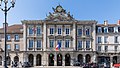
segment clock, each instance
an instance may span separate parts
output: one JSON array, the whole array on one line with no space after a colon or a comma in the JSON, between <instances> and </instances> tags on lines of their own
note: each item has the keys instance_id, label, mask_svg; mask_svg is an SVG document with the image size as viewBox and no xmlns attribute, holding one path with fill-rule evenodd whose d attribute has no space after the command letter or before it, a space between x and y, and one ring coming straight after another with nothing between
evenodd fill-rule
<instances>
[{"instance_id":1,"label":"clock","mask_svg":"<svg viewBox=\"0 0 120 68\"><path fill-rule=\"evenodd\" d=\"M58 12L61 12L62 11L62 7L60 6L58 6L57 9Z\"/></svg>"}]
</instances>

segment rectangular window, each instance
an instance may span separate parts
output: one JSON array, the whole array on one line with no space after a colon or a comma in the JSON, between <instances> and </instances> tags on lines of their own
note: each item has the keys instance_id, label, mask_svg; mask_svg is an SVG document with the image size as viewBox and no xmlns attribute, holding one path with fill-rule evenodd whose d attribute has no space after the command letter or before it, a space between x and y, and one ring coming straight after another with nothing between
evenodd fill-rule
<instances>
[{"instance_id":1,"label":"rectangular window","mask_svg":"<svg viewBox=\"0 0 120 68\"><path fill-rule=\"evenodd\" d=\"M19 50L19 45L17 44L15 44L15 50Z\"/></svg>"},{"instance_id":2,"label":"rectangular window","mask_svg":"<svg viewBox=\"0 0 120 68\"><path fill-rule=\"evenodd\" d=\"M101 51L101 46L98 46L98 51Z\"/></svg>"},{"instance_id":3,"label":"rectangular window","mask_svg":"<svg viewBox=\"0 0 120 68\"><path fill-rule=\"evenodd\" d=\"M82 49L82 41L80 39L78 42L78 49Z\"/></svg>"},{"instance_id":4,"label":"rectangular window","mask_svg":"<svg viewBox=\"0 0 120 68\"><path fill-rule=\"evenodd\" d=\"M50 34L54 34L54 28L50 28Z\"/></svg>"},{"instance_id":5,"label":"rectangular window","mask_svg":"<svg viewBox=\"0 0 120 68\"><path fill-rule=\"evenodd\" d=\"M67 28L66 28L65 32L66 30L66 35L69 35L70 34L70 30L71 29Z\"/></svg>"},{"instance_id":6,"label":"rectangular window","mask_svg":"<svg viewBox=\"0 0 120 68\"><path fill-rule=\"evenodd\" d=\"M10 44L7 44L7 50L10 50L11 48Z\"/></svg>"},{"instance_id":7,"label":"rectangular window","mask_svg":"<svg viewBox=\"0 0 120 68\"><path fill-rule=\"evenodd\" d=\"M108 43L107 42L108 37L106 35L104 38L104 43Z\"/></svg>"},{"instance_id":8,"label":"rectangular window","mask_svg":"<svg viewBox=\"0 0 120 68\"><path fill-rule=\"evenodd\" d=\"M62 28L58 27L58 35L61 35L62 33Z\"/></svg>"},{"instance_id":9,"label":"rectangular window","mask_svg":"<svg viewBox=\"0 0 120 68\"><path fill-rule=\"evenodd\" d=\"M98 26L97 33L102 33L102 29L103 28L99 27Z\"/></svg>"},{"instance_id":10,"label":"rectangular window","mask_svg":"<svg viewBox=\"0 0 120 68\"><path fill-rule=\"evenodd\" d=\"M104 27L104 33L108 33L108 27Z\"/></svg>"},{"instance_id":11,"label":"rectangular window","mask_svg":"<svg viewBox=\"0 0 120 68\"><path fill-rule=\"evenodd\" d=\"M31 35L35 32L33 32L33 27L29 27L29 35Z\"/></svg>"},{"instance_id":12,"label":"rectangular window","mask_svg":"<svg viewBox=\"0 0 120 68\"><path fill-rule=\"evenodd\" d=\"M118 46L114 46L114 50L117 51Z\"/></svg>"},{"instance_id":13,"label":"rectangular window","mask_svg":"<svg viewBox=\"0 0 120 68\"><path fill-rule=\"evenodd\" d=\"M90 34L90 29L88 28L86 28L86 35L89 36Z\"/></svg>"},{"instance_id":14,"label":"rectangular window","mask_svg":"<svg viewBox=\"0 0 120 68\"><path fill-rule=\"evenodd\" d=\"M42 44L41 40L37 40L37 49L41 48L41 44L42 46L41 42Z\"/></svg>"},{"instance_id":15,"label":"rectangular window","mask_svg":"<svg viewBox=\"0 0 120 68\"><path fill-rule=\"evenodd\" d=\"M11 40L11 39L10 35L7 35L7 40Z\"/></svg>"},{"instance_id":16,"label":"rectangular window","mask_svg":"<svg viewBox=\"0 0 120 68\"><path fill-rule=\"evenodd\" d=\"M102 41L101 37L98 37L97 41L98 43L102 43Z\"/></svg>"},{"instance_id":17,"label":"rectangular window","mask_svg":"<svg viewBox=\"0 0 120 68\"><path fill-rule=\"evenodd\" d=\"M29 40L29 47L30 49L33 48L33 43L34 41L33 40Z\"/></svg>"},{"instance_id":18,"label":"rectangular window","mask_svg":"<svg viewBox=\"0 0 120 68\"><path fill-rule=\"evenodd\" d=\"M41 27L39 27L41 26L37 27L37 35L41 35Z\"/></svg>"},{"instance_id":19,"label":"rectangular window","mask_svg":"<svg viewBox=\"0 0 120 68\"><path fill-rule=\"evenodd\" d=\"M49 42L50 48L53 48L54 46L54 40L50 39Z\"/></svg>"},{"instance_id":20,"label":"rectangular window","mask_svg":"<svg viewBox=\"0 0 120 68\"><path fill-rule=\"evenodd\" d=\"M19 35L15 35L15 40L19 40Z\"/></svg>"},{"instance_id":21,"label":"rectangular window","mask_svg":"<svg viewBox=\"0 0 120 68\"><path fill-rule=\"evenodd\" d=\"M114 27L108 27L108 32L114 32Z\"/></svg>"},{"instance_id":22,"label":"rectangular window","mask_svg":"<svg viewBox=\"0 0 120 68\"><path fill-rule=\"evenodd\" d=\"M89 49L90 47L90 41L86 41L86 49Z\"/></svg>"},{"instance_id":23,"label":"rectangular window","mask_svg":"<svg viewBox=\"0 0 120 68\"><path fill-rule=\"evenodd\" d=\"M57 40L57 44L59 47L60 49L62 45L62 40Z\"/></svg>"},{"instance_id":24,"label":"rectangular window","mask_svg":"<svg viewBox=\"0 0 120 68\"><path fill-rule=\"evenodd\" d=\"M70 42L69 40L65 40L65 48L69 48Z\"/></svg>"},{"instance_id":25,"label":"rectangular window","mask_svg":"<svg viewBox=\"0 0 120 68\"><path fill-rule=\"evenodd\" d=\"M108 51L108 46L105 46L105 51Z\"/></svg>"},{"instance_id":26,"label":"rectangular window","mask_svg":"<svg viewBox=\"0 0 120 68\"><path fill-rule=\"evenodd\" d=\"M114 39L114 43L118 43L118 36L115 36Z\"/></svg>"},{"instance_id":27,"label":"rectangular window","mask_svg":"<svg viewBox=\"0 0 120 68\"><path fill-rule=\"evenodd\" d=\"M78 36L81 36L82 34L82 29L80 27L77 32L78 32Z\"/></svg>"}]
</instances>

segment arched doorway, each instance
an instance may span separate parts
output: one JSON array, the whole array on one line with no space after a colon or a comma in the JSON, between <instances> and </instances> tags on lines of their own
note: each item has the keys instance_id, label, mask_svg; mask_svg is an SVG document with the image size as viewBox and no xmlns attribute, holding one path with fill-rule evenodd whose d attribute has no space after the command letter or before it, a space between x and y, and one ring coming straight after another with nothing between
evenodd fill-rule
<instances>
[{"instance_id":1,"label":"arched doorway","mask_svg":"<svg viewBox=\"0 0 120 68\"><path fill-rule=\"evenodd\" d=\"M19 60L18 56L15 56L14 59L14 66L17 67L18 65Z\"/></svg>"},{"instance_id":2,"label":"arched doorway","mask_svg":"<svg viewBox=\"0 0 120 68\"><path fill-rule=\"evenodd\" d=\"M51 52L51 54L49 54L49 66L54 66L54 56Z\"/></svg>"},{"instance_id":3,"label":"arched doorway","mask_svg":"<svg viewBox=\"0 0 120 68\"><path fill-rule=\"evenodd\" d=\"M41 55L39 53L36 57L36 66L41 66Z\"/></svg>"},{"instance_id":4,"label":"arched doorway","mask_svg":"<svg viewBox=\"0 0 120 68\"><path fill-rule=\"evenodd\" d=\"M0 65L2 65L2 57L0 55Z\"/></svg>"},{"instance_id":5,"label":"arched doorway","mask_svg":"<svg viewBox=\"0 0 120 68\"><path fill-rule=\"evenodd\" d=\"M14 62L19 62L19 60L18 56L15 56L14 58Z\"/></svg>"},{"instance_id":6,"label":"arched doorway","mask_svg":"<svg viewBox=\"0 0 120 68\"><path fill-rule=\"evenodd\" d=\"M117 56L114 56L113 59L113 64L116 64L117 62Z\"/></svg>"},{"instance_id":7,"label":"arched doorway","mask_svg":"<svg viewBox=\"0 0 120 68\"><path fill-rule=\"evenodd\" d=\"M88 53L85 57L86 61L86 63L89 63L91 61L91 57Z\"/></svg>"},{"instance_id":8,"label":"arched doorway","mask_svg":"<svg viewBox=\"0 0 120 68\"><path fill-rule=\"evenodd\" d=\"M6 57L7 65L10 65L11 63L11 58L8 56Z\"/></svg>"},{"instance_id":9,"label":"arched doorway","mask_svg":"<svg viewBox=\"0 0 120 68\"><path fill-rule=\"evenodd\" d=\"M31 53L28 57L28 62L30 62L33 67L34 57Z\"/></svg>"},{"instance_id":10,"label":"arched doorway","mask_svg":"<svg viewBox=\"0 0 120 68\"><path fill-rule=\"evenodd\" d=\"M62 66L62 55L61 54L57 54L57 66Z\"/></svg>"},{"instance_id":11,"label":"arched doorway","mask_svg":"<svg viewBox=\"0 0 120 68\"><path fill-rule=\"evenodd\" d=\"M71 59L70 54L66 54L65 57L65 66L70 66L70 63Z\"/></svg>"},{"instance_id":12,"label":"arched doorway","mask_svg":"<svg viewBox=\"0 0 120 68\"><path fill-rule=\"evenodd\" d=\"M80 54L78 56L78 62L83 63L83 56L84 55Z\"/></svg>"}]
</instances>

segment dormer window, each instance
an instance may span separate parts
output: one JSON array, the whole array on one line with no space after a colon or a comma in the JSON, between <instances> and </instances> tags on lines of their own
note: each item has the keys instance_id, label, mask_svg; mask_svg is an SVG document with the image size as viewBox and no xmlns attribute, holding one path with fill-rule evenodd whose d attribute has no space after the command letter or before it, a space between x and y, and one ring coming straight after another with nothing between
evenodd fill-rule
<instances>
[{"instance_id":1,"label":"dormer window","mask_svg":"<svg viewBox=\"0 0 120 68\"><path fill-rule=\"evenodd\" d=\"M114 28L112 27L108 27L108 32L114 32Z\"/></svg>"},{"instance_id":2,"label":"dormer window","mask_svg":"<svg viewBox=\"0 0 120 68\"><path fill-rule=\"evenodd\" d=\"M108 33L108 27L104 27L104 33Z\"/></svg>"},{"instance_id":3,"label":"dormer window","mask_svg":"<svg viewBox=\"0 0 120 68\"><path fill-rule=\"evenodd\" d=\"M103 28L99 27L98 26L97 33L102 33L102 29Z\"/></svg>"}]
</instances>

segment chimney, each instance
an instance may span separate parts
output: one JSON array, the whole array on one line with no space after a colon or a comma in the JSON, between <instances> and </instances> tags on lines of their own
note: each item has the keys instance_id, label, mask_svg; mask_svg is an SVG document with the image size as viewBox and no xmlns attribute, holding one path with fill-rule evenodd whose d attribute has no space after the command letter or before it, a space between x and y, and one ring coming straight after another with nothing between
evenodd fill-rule
<instances>
[{"instance_id":1,"label":"chimney","mask_svg":"<svg viewBox=\"0 0 120 68\"><path fill-rule=\"evenodd\" d=\"M104 23L104 25L108 25L108 20L105 20Z\"/></svg>"},{"instance_id":2,"label":"chimney","mask_svg":"<svg viewBox=\"0 0 120 68\"><path fill-rule=\"evenodd\" d=\"M117 23L117 25L120 25L120 18Z\"/></svg>"},{"instance_id":3,"label":"chimney","mask_svg":"<svg viewBox=\"0 0 120 68\"><path fill-rule=\"evenodd\" d=\"M5 23L3 23L3 29L5 27ZM6 23L6 29L8 27L8 23Z\"/></svg>"}]
</instances>

